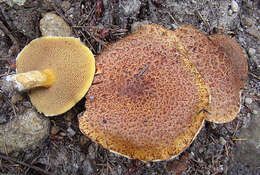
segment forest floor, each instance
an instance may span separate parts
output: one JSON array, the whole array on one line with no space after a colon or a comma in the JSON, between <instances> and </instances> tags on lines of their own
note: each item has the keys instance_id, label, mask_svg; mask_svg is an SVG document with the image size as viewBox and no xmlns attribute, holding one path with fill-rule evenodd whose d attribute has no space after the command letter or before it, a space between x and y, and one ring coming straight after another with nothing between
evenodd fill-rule
<instances>
[{"instance_id":1,"label":"forest floor","mask_svg":"<svg viewBox=\"0 0 260 175\"><path fill-rule=\"evenodd\" d=\"M242 103L241 110L236 119L230 123L222 124L206 123L190 147L175 159L167 161L145 163L141 161L128 159L110 152L90 140L79 131L78 126L77 115L84 110L84 98L74 108L61 116L50 118L51 124L51 134L36 148L23 150L18 153L0 156L0 174L67 174L128 175L160 175L175 174L179 175L200 174L216 175L220 174L245 175L253 175L260 174L260 161L258 157L255 161L254 157L259 156L259 148L243 155L237 153L246 146L246 140L239 140L241 132L251 126L253 122L258 122L258 129L260 125L259 118L260 88L260 18L260 2L251 0L237 0L235 4L228 0L188 0L184 1L174 0L65 0L57 0L49 2L38 0L27 0L23 6L16 5L12 6L0 1L0 25L5 26L7 30L0 30L0 77L4 76L15 71L15 59L20 50L33 39L40 37L39 22L43 15L48 12L55 13L64 19L72 29L75 36L80 38L92 51L95 55L99 54L105 45L116 41L130 33L136 25L150 23L159 24L174 31L179 25L191 25L207 34L224 33L236 39L248 54L249 80L242 94ZM8 104L0 106L0 115L5 115L7 119L11 119L14 114L21 112L24 106L28 107L29 100L25 93L21 102L15 104L15 108ZM246 99L251 99L250 105L246 104ZM0 101L4 99L3 94L0 94ZM69 133L68 128L72 129L75 133Z\"/></svg>"}]
</instances>

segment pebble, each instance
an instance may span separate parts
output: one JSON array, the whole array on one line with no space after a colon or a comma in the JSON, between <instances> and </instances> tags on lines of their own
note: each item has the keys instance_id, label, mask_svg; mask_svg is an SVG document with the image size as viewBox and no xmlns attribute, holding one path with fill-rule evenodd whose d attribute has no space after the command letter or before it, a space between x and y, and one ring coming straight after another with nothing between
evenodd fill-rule
<instances>
[{"instance_id":1,"label":"pebble","mask_svg":"<svg viewBox=\"0 0 260 175\"><path fill-rule=\"evenodd\" d=\"M228 12L228 13L230 17L233 13L234 12L230 9Z\"/></svg>"},{"instance_id":2,"label":"pebble","mask_svg":"<svg viewBox=\"0 0 260 175\"><path fill-rule=\"evenodd\" d=\"M231 4L231 8L233 12L238 12L239 11L239 7L236 1L234 0L232 0Z\"/></svg>"},{"instance_id":3,"label":"pebble","mask_svg":"<svg viewBox=\"0 0 260 175\"><path fill-rule=\"evenodd\" d=\"M248 53L250 57L254 56L256 52L257 51L253 48L249 48Z\"/></svg>"},{"instance_id":4,"label":"pebble","mask_svg":"<svg viewBox=\"0 0 260 175\"><path fill-rule=\"evenodd\" d=\"M227 142L223 137L221 137L219 138L220 144L224 146Z\"/></svg>"},{"instance_id":5,"label":"pebble","mask_svg":"<svg viewBox=\"0 0 260 175\"><path fill-rule=\"evenodd\" d=\"M128 16L134 14L138 14L141 6L141 4L140 0L127 0L125 1L118 1L120 2L119 7L123 10L123 14L126 16Z\"/></svg>"},{"instance_id":6,"label":"pebble","mask_svg":"<svg viewBox=\"0 0 260 175\"><path fill-rule=\"evenodd\" d=\"M68 134L72 137L77 133L70 127L68 127L67 130Z\"/></svg>"},{"instance_id":7,"label":"pebble","mask_svg":"<svg viewBox=\"0 0 260 175\"><path fill-rule=\"evenodd\" d=\"M44 36L62 36L64 37L73 36L72 33L72 31L69 25L60 17L55 14L51 13L46 13L42 19L40 21L40 29L43 37Z\"/></svg>"},{"instance_id":8,"label":"pebble","mask_svg":"<svg viewBox=\"0 0 260 175\"><path fill-rule=\"evenodd\" d=\"M38 113L32 109L28 109L28 110L14 118L13 120L3 125L0 125L0 152L3 153L7 153L19 151L24 150L30 148L34 148L42 141L47 137L49 133L50 123L48 118L43 117Z\"/></svg>"},{"instance_id":9,"label":"pebble","mask_svg":"<svg viewBox=\"0 0 260 175\"><path fill-rule=\"evenodd\" d=\"M249 105L253 102L252 98L248 97L245 98L245 102L248 106Z\"/></svg>"}]
</instances>

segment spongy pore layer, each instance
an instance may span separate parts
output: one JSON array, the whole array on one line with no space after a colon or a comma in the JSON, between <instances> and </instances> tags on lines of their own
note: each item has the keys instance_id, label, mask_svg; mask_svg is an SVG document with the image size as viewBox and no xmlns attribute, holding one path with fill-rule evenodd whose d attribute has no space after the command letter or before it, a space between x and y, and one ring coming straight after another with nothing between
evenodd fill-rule
<instances>
[{"instance_id":1,"label":"spongy pore layer","mask_svg":"<svg viewBox=\"0 0 260 175\"><path fill-rule=\"evenodd\" d=\"M34 40L23 49L19 54L16 61L17 67L17 72L20 73L36 70L42 71L47 69L54 73L55 79L54 83L49 88L41 87L33 89L29 92L30 99L39 112L43 113L47 116L52 116L61 114L67 111L75 105L86 93L92 83L95 71L95 60L93 55L89 49L78 39L71 37L43 37Z\"/></svg>"},{"instance_id":2,"label":"spongy pore layer","mask_svg":"<svg viewBox=\"0 0 260 175\"><path fill-rule=\"evenodd\" d=\"M174 32L157 25L148 25L113 44L109 45L101 54L96 57L96 64L103 72L94 77L94 84L90 89L86 97L86 112L79 119L80 130L94 141L100 144L104 147L112 151L117 152L127 157L138 159L145 161L167 160L177 155L190 145L192 141L200 129L205 118L205 114L201 111L208 106L209 100L209 91L204 81L196 69L191 63L183 51L184 50Z\"/></svg>"}]
</instances>

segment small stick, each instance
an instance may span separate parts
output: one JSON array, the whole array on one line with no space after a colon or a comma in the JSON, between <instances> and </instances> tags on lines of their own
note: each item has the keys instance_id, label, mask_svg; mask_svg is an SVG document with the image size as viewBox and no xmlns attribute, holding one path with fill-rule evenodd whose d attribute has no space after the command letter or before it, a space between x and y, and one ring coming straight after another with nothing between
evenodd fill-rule
<instances>
[{"instance_id":1,"label":"small stick","mask_svg":"<svg viewBox=\"0 0 260 175\"><path fill-rule=\"evenodd\" d=\"M260 77L259 77L253 73L251 72L249 72L249 76L250 75L257 79L258 80L260 80Z\"/></svg>"},{"instance_id":2,"label":"small stick","mask_svg":"<svg viewBox=\"0 0 260 175\"><path fill-rule=\"evenodd\" d=\"M198 15L207 26L210 30L210 25L209 24L206 20L200 13L201 12L197 11L196 12Z\"/></svg>"},{"instance_id":3,"label":"small stick","mask_svg":"<svg viewBox=\"0 0 260 175\"><path fill-rule=\"evenodd\" d=\"M231 140L238 141L245 141L249 139L245 138L234 138Z\"/></svg>"},{"instance_id":4,"label":"small stick","mask_svg":"<svg viewBox=\"0 0 260 175\"><path fill-rule=\"evenodd\" d=\"M149 65L147 65L135 76L138 78L143 75L143 74L149 67Z\"/></svg>"},{"instance_id":5,"label":"small stick","mask_svg":"<svg viewBox=\"0 0 260 175\"><path fill-rule=\"evenodd\" d=\"M233 135L234 138L236 134L238 129L239 125L240 122L238 121L236 125L235 131Z\"/></svg>"},{"instance_id":6,"label":"small stick","mask_svg":"<svg viewBox=\"0 0 260 175\"><path fill-rule=\"evenodd\" d=\"M176 20L170 13L171 12L167 12L168 14L177 26L179 26L178 22Z\"/></svg>"},{"instance_id":7,"label":"small stick","mask_svg":"<svg viewBox=\"0 0 260 175\"><path fill-rule=\"evenodd\" d=\"M94 48L88 39L87 38L85 34L80 30L79 32L80 32L89 45L94 52L95 50Z\"/></svg>"},{"instance_id":8,"label":"small stick","mask_svg":"<svg viewBox=\"0 0 260 175\"><path fill-rule=\"evenodd\" d=\"M0 158L8 161L11 162L17 163L24 166L28 167L37 171L39 171L43 173L48 175L52 175L52 173L46 171L36 166L32 165L26 163L15 159L4 155L0 154Z\"/></svg>"}]
</instances>

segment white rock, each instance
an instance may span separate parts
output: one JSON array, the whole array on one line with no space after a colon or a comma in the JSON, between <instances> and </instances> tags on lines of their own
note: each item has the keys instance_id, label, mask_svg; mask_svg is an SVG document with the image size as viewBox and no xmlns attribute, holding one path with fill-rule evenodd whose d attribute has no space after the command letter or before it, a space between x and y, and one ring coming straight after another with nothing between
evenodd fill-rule
<instances>
[{"instance_id":1,"label":"white rock","mask_svg":"<svg viewBox=\"0 0 260 175\"><path fill-rule=\"evenodd\" d=\"M74 136L76 133L70 126L67 130L67 132L68 132L70 136Z\"/></svg>"},{"instance_id":2,"label":"white rock","mask_svg":"<svg viewBox=\"0 0 260 175\"><path fill-rule=\"evenodd\" d=\"M255 55L256 51L254 48L249 48L248 53L250 57L251 55L251 57Z\"/></svg>"},{"instance_id":3,"label":"white rock","mask_svg":"<svg viewBox=\"0 0 260 175\"><path fill-rule=\"evenodd\" d=\"M60 17L55 14L51 13L46 13L42 19L40 21L40 29L42 33L43 36L61 36L63 37L72 36L72 31L69 25Z\"/></svg>"},{"instance_id":4,"label":"white rock","mask_svg":"<svg viewBox=\"0 0 260 175\"><path fill-rule=\"evenodd\" d=\"M22 114L15 116L14 115L14 119L7 123L2 125L0 125L0 152L3 153L9 153L14 151L18 151L25 150L28 148L32 148L33 149L46 138L47 138L48 134L49 134L50 122L48 118L42 116L34 110L32 109L28 109Z\"/></svg>"},{"instance_id":5,"label":"white rock","mask_svg":"<svg viewBox=\"0 0 260 175\"><path fill-rule=\"evenodd\" d=\"M252 103L253 102L252 98L247 97L246 99L245 97L245 103L248 105Z\"/></svg>"},{"instance_id":6,"label":"white rock","mask_svg":"<svg viewBox=\"0 0 260 175\"><path fill-rule=\"evenodd\" d=\"M224 145L228 142L222 137L220 137L219 140L221 145Z\"/></svg>"},{"instance_id":7,"label":"white rock","mask_svg":"<svg viewBox=\"0 0 260 175\"><path fill-rule=\"evenodd\" d=\"M234 0L232 0L231 4L231 8L233 12L238 12L239 11L239 7L236 1Z\"/></svg>"}]
</instances>

